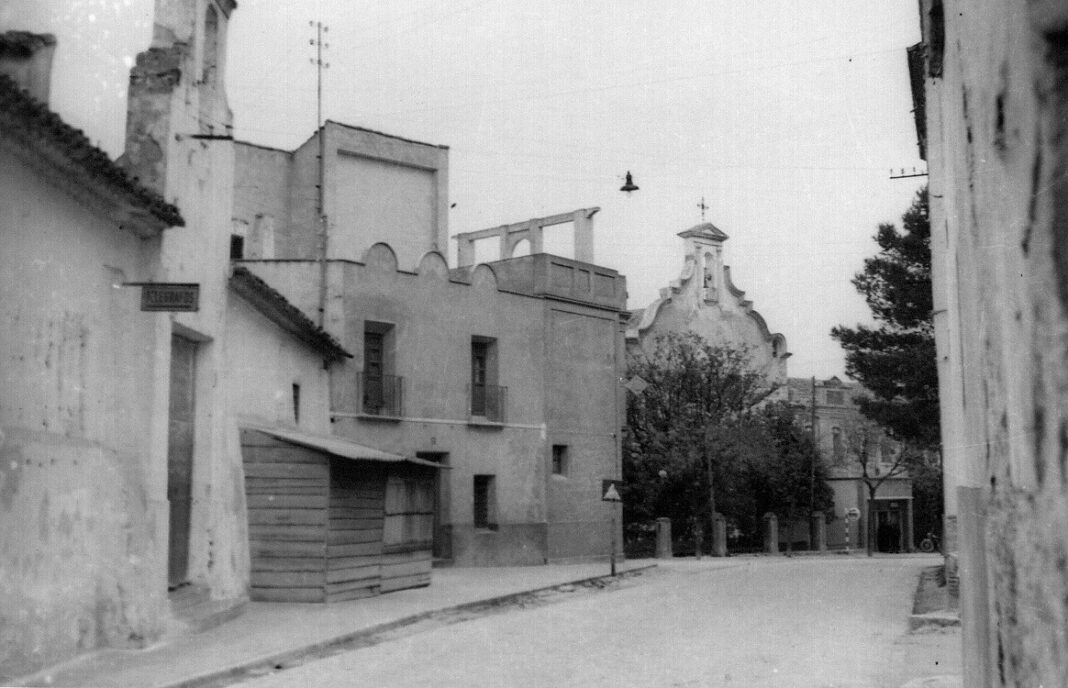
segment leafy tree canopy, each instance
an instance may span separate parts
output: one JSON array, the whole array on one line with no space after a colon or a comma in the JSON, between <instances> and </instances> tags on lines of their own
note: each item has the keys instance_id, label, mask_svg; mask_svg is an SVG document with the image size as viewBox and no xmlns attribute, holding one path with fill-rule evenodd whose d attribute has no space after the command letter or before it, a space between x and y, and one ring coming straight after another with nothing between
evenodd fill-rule
<instances>
[{"instance_id":1,"label":"leafy tree canopy","mask_svg":"<svg viewBox=\"0 0 1068 688\"><path fill-rule=\"evenodd\" d=\"M876 256L865 260L863 270L854 276L853 285L865 297L876 322L875 326L858 325L854 328L839 326L832 329L831 336L838 341L846 352L846 373L870 391L875 396L860 402L860 412L888 430L896 439L925 448L936 447L940 440L937 375L932 313L930 234L927 188L921 188L902 218L903 232L891 224L881 224L874 238L881 249Z\"/></svg>"},{"instance_id":2,"label":"leafy tree canopy","mask_svg":"<svg viewBox=\"0 0 1068 688\"><path fill-rule=\"evenodd\" d=\"M639 393L628 394L627 419L623 444L625 521L642 523L661 516L669 517L680 535L699 519L706 524L714 511L726 514L746 532L756 533L762 514L771 510L783 517L807 515L812 495L811 478L815 466L815 509L830 507L831 493L825 482L826 472L807 433L794 422L793 411L785 404L763 404L772 390L763 376L750 367L749 355L743 348L712 345L693 333L671 333L657 338L652 349L629 357L628 377L640 377L648 385Z\"/></svg>"}]
</instances>

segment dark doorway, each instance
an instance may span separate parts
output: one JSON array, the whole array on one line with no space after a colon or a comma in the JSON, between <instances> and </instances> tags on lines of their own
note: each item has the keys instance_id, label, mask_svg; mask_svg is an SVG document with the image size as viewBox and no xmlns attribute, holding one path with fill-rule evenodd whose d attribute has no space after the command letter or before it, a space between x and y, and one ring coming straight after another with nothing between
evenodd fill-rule
<instances>
[{"instance_id":1,"label":"dark doorway","mask_svg":"<svg viewBox=\"0 0 1068 688\"><path fill-rule=\"evenodd\" d=\"M901 513L898 509L876 511L876 538L877 552L896 553L902 551L902 524Z\"/></svg>"},{"instance_id":2,"label":"dark doorway","mask_svg":"<svg viewBox=\"0 0 1068 688\"><path fill-rule=\"evenodd\" d=\"M172 341L169 406L168 461L167 495L169 503L169 527L168 580L169 586L172 590L188 581L189 540L192 487L192 476L195 430L194 423L195 403L195 363L197 343L174 334Z\"/></svg>"},{"instance_id":3,"label":"dark doorway","mask_svg":"<svg viewBox=\"0 0 1068 688\"><path fill-rule=\"evenodd\" d=\"M449 499L448 488L448 478L445 474L445 470L435 470L433 491L434 497L433 538L432 555L434 559L444 560L451 559L451 542L447 515ZM448 465L448 453L442 452L417 452L415 457L440 464L444 466Z\"/></svg>"}]
</instances>

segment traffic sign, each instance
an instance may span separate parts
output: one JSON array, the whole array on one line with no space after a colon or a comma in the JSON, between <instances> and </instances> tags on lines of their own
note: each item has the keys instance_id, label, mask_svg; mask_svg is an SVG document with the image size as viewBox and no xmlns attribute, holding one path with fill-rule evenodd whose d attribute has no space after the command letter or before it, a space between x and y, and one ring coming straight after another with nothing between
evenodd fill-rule
<instances>
[{"instance_id":1,"label":"traffic sign","mask_svg":"<svg viewBox=\"0 0 1068 688\"><path fill-rule=\"evenodd\" d=\"M846 510L846 517L853 519L859 519L861 513L859 509L855 507L853 507Z\"/></svg>"},{"instance_id":2,"label":"traffic sign","mask_svg":"<svg viewBox=\"0 0 1068 688\"><path fill-rule=\"evenodd\" d=\"M602 480L602 501L622 502L620 491L624 482L620 480Z\"/></svg>"}]
</instances>

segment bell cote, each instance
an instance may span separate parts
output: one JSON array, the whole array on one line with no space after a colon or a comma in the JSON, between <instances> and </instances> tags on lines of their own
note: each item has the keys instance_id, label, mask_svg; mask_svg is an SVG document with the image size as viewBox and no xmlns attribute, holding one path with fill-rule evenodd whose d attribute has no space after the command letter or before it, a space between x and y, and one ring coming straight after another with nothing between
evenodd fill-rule
<instances>
[{"instance_id":1,"label":"bell cote","mask_svg":"<svg viewBox=\"0 0 1068 688\"><path fill-rule=\"evenodd\" d=\"M722 297L724 287L722 243L730 237L711 223L702 223L677 234L686 241L686 258L693 261L696 275L700 275L699 287L703 301L710 303L718 302Z\"/></svg>"}]
</instances>

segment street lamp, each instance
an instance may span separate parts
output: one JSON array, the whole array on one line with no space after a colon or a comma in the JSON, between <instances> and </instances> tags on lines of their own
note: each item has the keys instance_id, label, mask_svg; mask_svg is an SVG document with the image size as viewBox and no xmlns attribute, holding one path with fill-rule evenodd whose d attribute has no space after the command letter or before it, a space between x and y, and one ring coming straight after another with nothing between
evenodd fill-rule
<instances>
[{"instance_id":1,"label":"street lamp","mask_svg":"<svg viewBox=\"0 0 1068 688\"><path fill-rule=\"evenodd\" d=\"M619 190L625 193L629 196L633 191L639 190L639 188L633 181L631 172L628 170L625 176L625 182Z\"/></svg>"}]
</instances>

